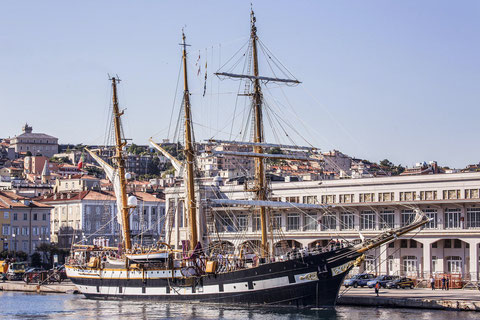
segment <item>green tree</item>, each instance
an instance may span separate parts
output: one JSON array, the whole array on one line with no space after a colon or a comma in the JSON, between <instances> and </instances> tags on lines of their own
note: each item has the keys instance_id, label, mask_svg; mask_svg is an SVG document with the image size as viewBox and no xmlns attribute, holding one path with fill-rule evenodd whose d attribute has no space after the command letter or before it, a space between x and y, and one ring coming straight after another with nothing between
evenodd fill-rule
<instances>
[{"instance_id":1,"label":"green tree","mask_svg":"<svg viewBox=\"0 0 480 320\"><path fill-rule=\"evenodd\" d=\"M160 173L160 162L159 158L155 156L152 160L152 161L148 163L147 172L150 175L159 175Z\"/></svg>"},{"instance_id":2,"label":"green tree","mask_svg":"<svg viewBox=\"0 0 480 320\"><path fill-rule=\"evenodd\" d=\"M146 151L144 147L139 146L133 143L127 148L127 152L132 154L139 155L145 152Z\"/></svg>"},{"instance_id":3,"label":"green tree","mask_svg":"<svg viewBox=\"0 0 480 320\"><path fill-rule=\"evenodd\" d=\"M284 154L284 153L281 148L277 147L274 147L267 150L266 149L266 153L271 154L277 155ZM283 163L284 161L280 159L267 158L266 160L266 164L269 165L279 165Z\"/></svg>"},{"instance_id":4,"label":"green tree","mask_svg":"<svg viewBox=\"0 0 480 320\"><path fill-rule=\"evenodd\" d=\"M102 178L104 177L104 173L103 170L95 166L88 166L84 169L89 173L87 174L92 175L98 178Z\"/></svg>"},{"instance_id":5,"label":"green tree","mask_svg":"<svg viewBox=\"0 0 480 320\"><path fill-rule=\"evenodd\" d=\"M53 259L54 255L58 255L59 257L59 261L62 261L68 254L68 250L64 250L59 248L56 244L52 243L42 243L36 248L37 252L41 253L45 259L48 263L48 267L54 266L53 265Z\"/></svg>"},{"instance_id":6,"label":"green tree","mask_svg":"<svg viewBox=\"0 0 480 320\"><path fill-rule=\"evenodd\" d=\"M401 165L396 165L387 159L381 160L379 166L382 171L387 172L394 176L397 175L399 175L404 172L405 168Z\"/></svg>"},{"instance_id":7,"label":"green tree","mask_svg":"<svg viewBox=\"0 0 480 320\"><path fill-rule=\"evenodd\" d=\"M67 157L59 157L61 158L55 157L53 157L49 159L50 162L55 163L61 164L66 163L72 164L71 163L71 162L69 158Z\"/></svg>"},{"instance_id":8,"label":"green tree","mask_svg":"<svg viewBox=\"0 0 480 320\"><path fill-rule=\"evenodd\" d=\"M30 256L31 260L31 265L34 267L40 267L42 262L40 253L36 252L35 252Z\"/></svg>"},{"instance_id":9,"label":"green tree","mask_svg":"<svg viewBox=\"0 0 480 320\"><path fill-rule=\"evenodd\" d=\"M380 167L383 169L384 168L389 170L395 165L387 159L383 159L385 160L380 161Z\"/></svg>"}]
</instances>

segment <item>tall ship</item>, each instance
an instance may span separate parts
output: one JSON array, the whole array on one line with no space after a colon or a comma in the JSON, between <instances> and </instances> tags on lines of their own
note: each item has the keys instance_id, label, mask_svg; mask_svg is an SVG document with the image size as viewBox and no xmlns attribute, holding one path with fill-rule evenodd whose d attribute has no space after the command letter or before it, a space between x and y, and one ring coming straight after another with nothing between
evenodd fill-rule
<instances>
[{"instance_id":1,"label":"tall ship","mask_svg":"<svg viewBox=\"0 0 480 320\"><path fill-rule=\"evenodd\" d=\"M188 226L187 238L181 239L182 246L172 246L168 234L171 230L172 219L166 218L165 239L147 246L132 242L129 223L131 211L137 207L136 198L127 194L128 178L125 171L125 151L126 141L122 135L121 116L117 93L118 77L111 78L115 151L112 165L104 160L93 150L86 150L104 170L114 189L117 201L117 219L122 231L122 241L119 247L79 244L75 245L66 267L68 277L88 299L136 299L162 301L199 301L211 303L229 303L334 307L343 280L350 270L362 261L365 253L369 250L390 242L399 237L426 224L429 220L420 210L407 226L387 230L370 239L361 238L358 242L331 246L328 250L318 247L302 250L292 249L288 252L281 254L275 251L271 240L273 231L271 208L328 211L328 205L293 203L271 199L270 190L265 168L267 159L290 159L302 161L312 161L307 152L311 149L290 145L266 143L263 126L263 103L262 82L297 84L298 80L261 76L259 72L258 41L255 17L252 10L249 46L252 63L250 73L238 74L218 71L217 76L244 79L250 83L248 95L251 102L252 139L248 142L213 140L209 143L228 145L239 145L252 148L245 152L230 152L233 156L254 158L254 179L245 184L245 191L252 195L252 199L238 200L218 197L214 199L197 199L194 186L199 183L195 166L197 154L193 138L192 114L187 69L187 47L183 33L182 56L184 89L183 94L184 160L180 161L167 152L163 147L150 140L151 145L169 159L182 178L181 186L184 190L186 219ZM198 230L199 206L216 208L221 207L249 207L259 217L260 243L255 250L244 248L232 251L222 246L212 246ZM265 152L269 147L296 151L292 154L273 154Z\"/></svg>"}]
</instances>

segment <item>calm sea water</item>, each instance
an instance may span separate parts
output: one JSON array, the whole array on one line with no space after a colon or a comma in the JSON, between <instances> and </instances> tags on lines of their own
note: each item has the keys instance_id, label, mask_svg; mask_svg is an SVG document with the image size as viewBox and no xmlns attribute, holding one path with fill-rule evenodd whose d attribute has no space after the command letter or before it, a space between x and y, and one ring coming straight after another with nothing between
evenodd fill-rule
<instances>
[{"instance_id":1,"label":"calm sea water","mask_svg":"<svg viewBox=\"0 0 480 320\"><path fill-rule=\"evenodd\" d=\"M115 302L87 300L81 295L51 294L35 294L4 292L0 292L0 319L99 319L103 320L118 319L133 319L137 320L150 319L256 319L260 320L313 319L327 319L335 320L339 319L364 320L372 319L405 320L411 319L422 320L479 319L480 313L470 312L437 311L406 309L349 307L339 306L334 310L299 310L292 308L250 308L227 305L210 305L190 303L186 304L178 303L161 303L126 301Z\"/></svg>"}]
</instances>

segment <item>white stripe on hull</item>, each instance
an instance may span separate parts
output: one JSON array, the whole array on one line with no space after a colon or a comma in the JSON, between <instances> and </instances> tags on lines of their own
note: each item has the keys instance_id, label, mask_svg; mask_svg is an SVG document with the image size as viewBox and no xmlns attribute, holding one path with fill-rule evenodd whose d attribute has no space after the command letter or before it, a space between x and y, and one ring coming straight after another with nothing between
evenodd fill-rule
<instances>
[{"instance_id":1,"label":"white stripe on hull","mask_svg":"<svg viewBox=\"0 0 480 320\"><path fill-rule=\"evenodd\" d=\"M167 293L166 287L144 287L145 293L142 287L122 287L122 292L120 293L119 287L107 286L96 286L76 285L82 294L92 294L110 296L151 296L174 295L200 295L222 293L240 293L248 291L252 292L262 290L271 289L294 285L300 283L310 282L319 280L316 276L312 276L313 273L307 273L295 275L296 283L289 283L289 280L287 276L277 278L253 281L253 289L248 289L248 282L242 282L223 285L223 290L221 293L220 290L219 285L197 286L194 294L191 287L170 287L170 292Z\"/></svg>"},{"instance_id":2,"label":"white stripe on hull","mask_svg":"<svg viewBox=\"0 0 480 320\"><path fill-rule=\"evenodd\" d=\"M172 279L172 270L152 270L146 271L130 270L128 271L124 269L122 270L103 270L83 269L68 267L66 269L67 275L69 278L104 279L125 279L123 280L132 279ZM173 277L180 278L184 278L180 270L174 270Z\"/></svg>"}]
</instances>

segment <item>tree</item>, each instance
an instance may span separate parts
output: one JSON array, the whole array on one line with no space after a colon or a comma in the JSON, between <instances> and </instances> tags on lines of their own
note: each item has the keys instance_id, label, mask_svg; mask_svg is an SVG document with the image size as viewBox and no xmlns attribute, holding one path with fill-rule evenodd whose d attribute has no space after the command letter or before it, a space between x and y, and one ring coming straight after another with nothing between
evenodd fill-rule
<instances>
[{"instance_id":1,"label":"tree","mask_svg":"<svg viewBox=\"0 0 480 320\"><path fill-rule=\"evenodd\" d=\"M387 172L394 176L397 175L399 175L404 172L405 168L401 165L396 165L387 159L381 160L379 165L381 170L382 170L385 172Z\"/></svg>"},{"instance_id":2,"label":"tree","mask_svg":"<svg viewBox=\"0 0 480 320\"><path fill-rule=\"evenodd\" d=\"M392 175L399 175L405 171L405 166L404 168L401 164L399 165L394 167L392 171Z\"/></svg>"},{"instance_id":3,"label":"tree","mask_svg":"<svg viewBox=\"0 0 480 320\"><path fill-rule=\"evenodd\" d=\"M14 253L14 255L17 259L19 261L26 261L28 258L28 254L26 252L20 251L18 251Z\"/></svg>"},{"instance_id":4,"label":"tree","mask_svg":"<svg viewBox=\"0 0 480 320\"><path fill-rule=\"evenodd\" d=\"M99 168L95 166L88 166L84 169L89 173L87 174L92 175L98 178L102 178L104 175L104 171Z\"/></svg>"},{"instance_id":5,"label":"tree","mask_svg":"<svg viewBox=\"0 0 480 320\"><path fill-rule=\"evenodd\" d=\"M151 162L148 163L147 172L150 175L159 175L160 173L160 161L158 157L154 156Z\"/></svg>"},{"instance_id":6,"label":"tree","mask_svg":"<svg viewBox=\"0 0 480 320\"><path fill-rule=\"evenodd\" d=\"M50 162L55 163L61 164L66 163L71 163L70 159L67 157L59 157L61 158L55 157L53 157L49 159Z\"/></svg>"},{"instance_id":7,"label":"tree","mask_svg":"<svg viewBox=\"0 0 480 320\"><path fill-rule=\"evenodd\" d=\"M85 147L85 145L84 145L80 143L81 144L78 144L74 146L74 150L83 150Z\"/></svg>"},{"instance_id":8,"label":"tree","mask_svg":"<svg viewBox=\"0 0 480 320\"><path fill-rule=\"evenodd\" d=\"M66 255L68 255L68 251L60 249L56 244L51 243L47 243L45 242L37 246L37 252L42 253L42 254L46 261L48 261L48 267L54 266L53 265L53 257L54 255L58 255L60 259L60 261L63 260Z\"/></svg>"},{"instance_id":9,"label":"tree","mask_svg":"<svg viewBox=\"0 0 480 320\"><path fill-rule=\"evenodd\" d=\"M285 153L278 147L274 147L267 150L266 149L266 153L271 154L279 155ZM284 162L280 159L267 158L266 160L266 164L269 165L279 165L283 163Z\"/></svg>"},{"instance_id":10,"label":"tree","mask_svg":"<svg viewBox=\"0 0 480 320\"><path fill-rule=\"evenodd\" d=\"M175 144L168 144L162 145L162 149L163 148L170 154L174 157L179 160L184 160L185 158L185 156L183 150L183 146L179 143Z\"/></svg>"},{"instance_id":11,"label":"tree","mask_svg":"<svg viewBox=\"0 0 480 320\"><path fill-rule=\"evenodd\" d=\"M40 267L42 262L40 253L36 252L35 252L30 256L31 260L31 265L34 267Z\"/></svg>"},{"instance_id":12,"label":"tree","mask_svg":"<svg viewBox=\"0 0 480 320\"><path fill-rule=\"evenodd\" d=\"M274 148L270 148L267 152L267 153L272 154L283 154L283 152L280 147L272 147Z\"/></svg>"},{"instance_id":13,"label":"tree","mask_svg":"<svg viewBox=\"0 0 480 320\"><path fill-rule=\"evenodd\" d=\"M380 166L382 169L385 168L389 170L395 165L387 159L383 159L385 160L380 161Z\"/></svg>"},{"instance_id":14,"label":"tree","mask_svg":"<svg viewBox=\"0 0 480 320\"><path fill-rule=\"evenodd\" d=\"M27 151L26 154L26 156L32 156L32 155L31 151Z\"/></svg>"},{"instance_id":15,"label":"tree","mask_svg":"<svg viewBox=\"0 0 480 320\"><path fill-rule=\"evenodd\" d=\"M133 143L128 147L127 152L132 154L139 155L146 151L144 147L141 147Z\"/></svg>"}]
</instances>

